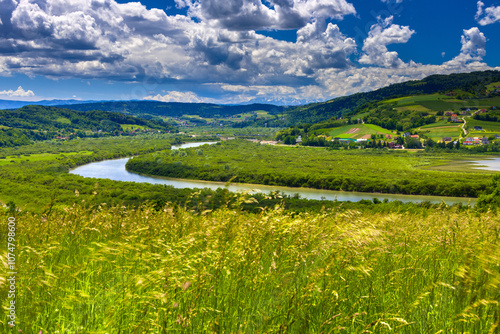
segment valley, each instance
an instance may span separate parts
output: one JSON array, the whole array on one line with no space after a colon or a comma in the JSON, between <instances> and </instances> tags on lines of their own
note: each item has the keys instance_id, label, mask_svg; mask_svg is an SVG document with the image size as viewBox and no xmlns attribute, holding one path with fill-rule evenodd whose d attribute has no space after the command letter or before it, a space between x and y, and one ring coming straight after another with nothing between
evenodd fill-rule
<instances>
[{"instance_id":1,"label":"valley","mask_svg":"<svg viewBox=\"0 0 500 334\"><path fill-rule=\"evenodd\" d=\"M21 320L15 330L27 333L164 333L168 332L215 333L318 333L447 332L494 333L498 327L500 173L496 170L478 169L478 161L496 161L500 155L500 73L488 71L446 76L434 76L319 103L298 106L186 104L143 101L96 102L63 106L25 106L16 110L0 110L0 202L1 236L13 235L11 222L15 220L15 247L0 249L0 261L9 264L16 253L16 314ZM11 312L5 307L0 308L0 332L11 333L13 328L7 320ZM0 274L0 296L7 297L12 285L5 274ZM80 171L92 167L88 175Z\"/></svg>"}]
</instances>

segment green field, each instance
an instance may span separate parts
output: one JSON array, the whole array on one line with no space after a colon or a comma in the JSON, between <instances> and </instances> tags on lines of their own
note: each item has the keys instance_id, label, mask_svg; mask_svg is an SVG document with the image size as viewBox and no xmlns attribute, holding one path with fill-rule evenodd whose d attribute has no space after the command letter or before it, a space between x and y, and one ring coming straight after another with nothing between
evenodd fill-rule
<instances>
[{"instance_id":1,"label":"green field","mask_svg":"<svg viewBox=\"0 0 500 334\"><path fill-rule=\"evenodd\" d=\"M431 110L421 105L408 105L410 106L398 107L395 108L396 110L401 112L406 111L417 111L430 112Z\"/></svg>"},{"instance_id":2,"label":"green field","mask_svg":"<svg viewBox=\"0 0 500 334\"><path fill-rule=\"evenodd\" d=\"M146 127L138 125L132 124L122 124L121 127L123 131L127 131L140 130L145 130L146 128Z\"/></svg>"},{"instance_id":3,"label":"green field","mask_svg":"<svg viewBox=\"0 0 500 334\"><path fill-rule=\"evenodd\" d=\"M328 136L334 137L345 138L359 139L366 135L377 134L394 134L394 132L385 129L379 126L371 124L355 124L353 125L348 125L332 130L328 132ZM360 129L353 133L345 133L353 129Z\"/></svg>"},{"instance_id":4,"label":"green field","mask_svg":"<svg viewBox=\"0 0 500 334\"><path fill-rule=\"evenodd\" d=\"M454 123L452 124L441 121L441 122L436 123L424 126L423 126L417 130L423 133L428 137L436 141L440 141L444 137L449 137L457 139L460 137L462 130L462 123Z\"/></svg>"},{"instance_id":5,"label":"green field","mask_svg":"<svg viewBox=\"0 0 500 334\"><path fill-rule=\"evenodd\" d=\"M500 135L500 123L496 122L491 122L475 120L471 118L467 119L467 124L468 130L471 134L467 136L472 136L476 135L487 136L498 134ZM483 131L475 131L474 128L476 126L481 126L483 129Z\"/></svg>"}]
</instances>

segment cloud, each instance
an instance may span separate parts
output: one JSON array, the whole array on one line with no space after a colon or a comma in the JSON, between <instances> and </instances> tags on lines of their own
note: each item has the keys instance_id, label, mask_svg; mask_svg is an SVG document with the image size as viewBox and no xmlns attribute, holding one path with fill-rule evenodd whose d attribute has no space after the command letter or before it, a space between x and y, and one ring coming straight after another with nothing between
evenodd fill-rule
<instances>
[{"instance_id":1,"label":"cloud","mask_svg":"<svg viewBox=\"0 0 500 334\"><path fill-rule=\"evenodd\" d=\"M401 3L404 1L402 0L380 0L384 3L389 3L393 2L397 3Z\"/></svg>"},{"instance_id":2,"label":"cloud","mask_svg":"<svg viewBox=\"0 0 500 334\"><path fill-rule=\"evenodd\" d=\"M231 30L260 30L283 29L300 29L313 19L335 19L340 20L347 15L356 14L354 6L344 0L271 0L264 2L260 0L234 0L230 1L224 0L183 0L182 5L188 6L190 15L207 22L211 22L212 25Z\"/></svg>"},{"instance_id":3,"label":"cloud","mask_svg":"<svg viewBox=\"0 0 500 334\"><path fill-rule=\"evenodd\" d=\"M335 22L356 13L354 6L345 0L175 0L176 8L183 8L187 15L168 15L160 9L148 9L139 2L119 3L113 0L0 0L0 76L23 74L31 77L101 79L111 83L117 81L135 84L128 97L167 101L245 103L249 102L302 103L328 99L336 96L374 89L392 83L421 78L434 73L448 73L489 68L481 61L485 54L486 37L476 27L463 32L461 53L448 62L440 65L427 65L401 61L397 52L389 51L388 46L395 43L407 43L415 32L407 26L394 25L392 16L371 26L362 47ZM285 41L269 37L258 30L296 29L296 42ZM196 92L200 86L219 96L220 100L199 96ZM478 3L480 20L490 17L484 6ZM161 90L165 84L176 89L165 94Z\"/></svg>"},{"instance_id":4,"label":"cloud","mask_svg":"<svg viewBox=\"0 0 500 334\"><path fill-rule=\"evenodd\" d=\"M397 52L388 52L387 45L398 43L406 43L415 32L407 26L402 26L393 24L393 15L383 20L378 18L379 22L371 26L368 36L364 41L364 44L362 50L364 52L358 61L362 64L396 68L402 66L404 63L399 57Z\"/></svg>"},{"instance_id":5,"label":"cloud","mask_svg":"<svg viewBox=\"0 0 500 334\"><path fill-rule=\"evenodd\" d=\"M477 6L477 11L475 17L475 18L478 23L483 26L495 23L500 21L500 6L493 6L483 9L484 5L483 1L478 1Z\"/></svg>"},{"instance_id":6,"label":"cloud","mask_svg":"<svg viewBox=\"0 0 500 334\"><path fill-rule=\"evenodd\" d=\"M35 95L35 93L31 90L24 90L20 85L15 91L13 90L6 90L0 91L0 96L5 96L11 98L16 97L23 98L30 97L34 97Z\"/></svg>"},{"instance_id":7,"label":"cloud","mask_svg":"<svg viewBox=\"0 0 500 334\"><path fill-rule=\"evenodd\" d=\"M461 37L461 43L462 45L460 54L445 64L447 65L459 67L472 62L480 62L486 54L486 37L477 27L473 27L468 30L463 29L463 34Z\"/></svg>"},{"instance_id":8,"label":"cloud","mask_svg":"<svg viewBox=\"0 0 500 334\"><path fill-rule=\"evenodd\" d=\"M143 98L145 100L151 100L165 102L176 102L197 103L214 103L216 100L209 98L204 98L199 96L195 93L190 91L186 92L174 91L170 91L163 95L159 94L154 96L150 95Z\"/></svg>"}]
</instances>

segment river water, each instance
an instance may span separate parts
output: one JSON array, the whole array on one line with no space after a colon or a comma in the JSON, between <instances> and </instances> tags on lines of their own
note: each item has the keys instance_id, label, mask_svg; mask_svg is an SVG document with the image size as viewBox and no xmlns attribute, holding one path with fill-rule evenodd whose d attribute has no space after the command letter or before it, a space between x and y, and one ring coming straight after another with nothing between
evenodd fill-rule
<instances>
[{"instance_id":1,"label":"river water","mask_svg":"<svg viewBox=\"0 0 500 334\"><path fill-rule=\"evenodd\" d=\"M78 167L70 171L70 173L84 177L109 179L119 181L123 181L147 183L168 185L177 188L209 188L213 190L227 187L228 191L239 192L259 192L268 193L272 191L278 191L291 196L299 194L301 198L320 200L359 201L365 199L371 200L376 197L381 201L385 199L391 200L398 200L404 202L419 202L428 201L432 203L440 203L444 201L448 204L461 203L465 205L469 204L474 205L477 199L415 195L407 195L353 192L336 191L306 188L299 188L250 184L231 184L227 186L224 182L177 179L172 178L140 175L135 173L128 172L125 168L125 164L131 158L122 158L97 162ZM189 143L177 146L173 146L172 149L196 147L207 144L205 141L200 143Z\"/></svg>"},{"instance_id":2,"label":"river water","mask_svg":"<svg viewBox=\"0 0 500 334\"><path fill-rule=\"evenodd\" d=\"M481 169L493 171L500 171L500 158L491 158L491 159L475 161L471 161L478 166L472 167L475 169Z\"/></svg>"}]
</instances>

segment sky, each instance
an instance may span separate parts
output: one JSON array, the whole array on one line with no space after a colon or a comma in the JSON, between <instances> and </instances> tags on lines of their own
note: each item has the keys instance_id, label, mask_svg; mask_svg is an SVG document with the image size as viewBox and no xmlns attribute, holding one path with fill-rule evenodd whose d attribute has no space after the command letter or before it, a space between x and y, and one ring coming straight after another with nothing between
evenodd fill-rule
<instances>
[{"instance_id":1,"label":"sky","mask_svg":"<svg viewBox=\"0 0 500 334\"><path fill-rule=\"evenodd\" d=\"M430 75L493 69L500 70L500 1L402 0L144 0L137 2L122 0L0 0L0 99L34 101L49 99L110 100L155 100L169 102L199 102L229 104L266 103L291 105L322 101L359 92L369 91L395 83L425 78Z\"/></svg>"}]
</instances>

